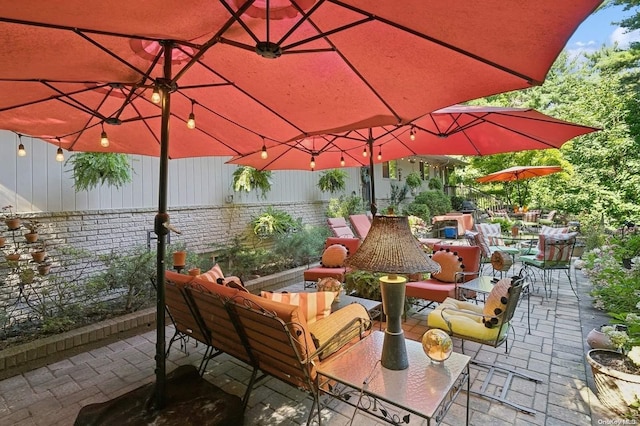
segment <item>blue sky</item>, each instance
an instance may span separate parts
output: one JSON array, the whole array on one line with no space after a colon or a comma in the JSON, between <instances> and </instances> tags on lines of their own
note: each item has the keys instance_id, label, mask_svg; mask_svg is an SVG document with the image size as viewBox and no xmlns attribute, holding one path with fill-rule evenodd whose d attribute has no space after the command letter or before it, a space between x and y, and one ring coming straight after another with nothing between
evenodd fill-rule
<instances>
[{"instance_id":1,"label":"blue sky","mask_svg":"<svg viewBox=\"0 0 640 426\"><path fill-rule=\"evenodd\" d=\"M593 51L598 50L603 44L610 45L617 41L620 48L625 48L629 46L630 41L640 41L640 31L635 31L629 34L624 29L610 23L633 15L634 11L632 10L624 12L622 7L607 7L595 13L582 23L578 28L567 44L566 48L572 56L581 51Z\"/></svg>"}]
</instances>

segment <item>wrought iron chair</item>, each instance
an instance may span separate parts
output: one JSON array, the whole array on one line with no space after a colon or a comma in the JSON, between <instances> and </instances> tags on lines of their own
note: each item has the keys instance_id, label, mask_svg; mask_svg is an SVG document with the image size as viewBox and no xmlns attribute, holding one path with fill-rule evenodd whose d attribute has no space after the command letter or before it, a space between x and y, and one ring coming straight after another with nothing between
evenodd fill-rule
<instances>
[{"instance_id":1,"label":"wrought iron chair","mask_svg":"<svg viewBox=\"0 0 640 426\"><path fill-rule=\"evenodd\" d=\"M543 233L539 234L538 254L521 255L519 259L523 265L519 275L531 282L536 281L536 275L541 275L546 296L550 297L552 293L551 287L553 278L553 271L563 271L566 275L572 290L577 298L579 297L573 283L571 276L572 258L575 245L577 233L562 233L548 234Z\"/></svg>"},{"instance_id":2,"label":"wrought iron chair","mask_svg":"<svg viewBox=\"0 0 640 426\"><path fill-rule=\"evenodd\" d=\"M510 330L515 338L515 333L512 322L515 311L519 303L521 294L528 284L523 278L517 277L505 278L497 282L488 297L484 306L449 298L444 301L427 316L427 328L438 328L443 330L453 337L461 339L463 354L465 340L471 341L496 348L503 344L505 345L505 353L508 353L508 337ZM542 381L526 374L499 366L478 361L471 359L472 364L488 370L479 392L474 392L481 396L501 402L530 414L535 414L534 410L517 403L507 400L507 394L514 376L539 383ZM487 389L496 373L505 375L505 380L499 395L487 393Z\"/></svg>"}]
</instances>

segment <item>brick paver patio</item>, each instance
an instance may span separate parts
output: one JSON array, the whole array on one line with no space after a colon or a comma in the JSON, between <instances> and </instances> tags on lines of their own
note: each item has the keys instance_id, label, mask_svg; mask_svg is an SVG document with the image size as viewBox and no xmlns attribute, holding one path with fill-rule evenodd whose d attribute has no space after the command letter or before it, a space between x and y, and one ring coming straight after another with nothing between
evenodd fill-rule
<instances>
[{"instance_id":1,"label":"brick paver patio","mask_svg":"<svg viewBox=\"0 0 640 426\"><path fill-rule=\"evenodd\" d=\"M542 379L543 383L536 384L522 379L514 379L508 397L513 400L537 411L535 416L520 412L508 406L472 394L470 398L470 424L475 425L587 425L596 425L621 419L601 408L590 386L593 379L584 359L586 349L584 336L595 326L603 323L603 315L592 308L588 294L589 286L581 272L576 271L581 301L575 297L564 277L550 298L542 298L542 292L531 294L531 334L526 333L526 303L521 303L516 312L515 340L509 342L510 354L505 354L503 347L495 349L470 342L465 343L465 353L476 359L513 367ZM108 400L154 380L155 331L150 331L0 381L0 425L72 425L81 407L87 404ZM245 425L297 425L305 423L311 399L303 392L272 378L267 378L253 391L245 416ZM242 363L226 355L221 355L210 362L204 377L231 394L242 395L251 371ZM323 411L323 423L330 425L347 425L353 414L353 408L333 399ZM203 349L189 343L185 354L175 344L166 363L168 371L187 363L198 365ZM406 337L418 341L426 330L426 311L419 313L411 311L404 325ZM442 423L456 426L464 423L466 394L461 392ZM472 389L478 390L486 373L471 366ZM359 425L381 424L378 421L358 412L352 424ZM460 351L460 342L454 339L456 351ZM492 380L498 390L501 382ZM167 337L173 334L168 326Z\"/></svg>"}]
</instances>

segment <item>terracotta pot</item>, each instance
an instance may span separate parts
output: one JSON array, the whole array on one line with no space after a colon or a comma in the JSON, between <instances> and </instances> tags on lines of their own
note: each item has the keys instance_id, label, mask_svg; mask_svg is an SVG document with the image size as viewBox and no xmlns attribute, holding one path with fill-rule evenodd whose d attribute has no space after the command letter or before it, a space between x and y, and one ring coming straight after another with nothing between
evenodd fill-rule
<instances>
[{"instance_id":1,"label":"terracotta pot","mask_svg":"<svg viewBox=\"0 0 640 426\"><path fill-rule=\"evenodd\" d=\"M39 263L43 262L46 256L46 251L42 250L40 251L35 251L31 253L32 257L34 261Z\"/></svg>"},{"instance_id":2,"label":"terracotta pot","mask_svg":"<svg viewBox=\"0 0 640 426\"><path fill-rule=\"evenodd\" d=\"M1 236L0 237L0 247L4 247L6 239L5 237Z\"/></svg>"},{"instance_id":3,"label":"terracotta pot","mask_svg":"<svg viewBox=\"0 0 640 426\"><path fill-rule=\"evenodd\" d=\"M18 253L13 253L5 255L6 260L9 261L18 261L20 258L20 254Z\"/></svg>"},{"instance_id":4,"label":"terracotta pot","mask_svg":"<svg viewBox=\"0 0 640 426\"><path fill-rule=\"evenodd\" d=\"M38 273L41 275L46 275L49 273L51 266L52 265L44 264L40 264L42 265L38 265L37 270L38 268Z\"/></svg>"},{"instance_id":5,"label":"terracotta pot","mask_svg":"<svg viewBox=\"0 0 640 426\"><path fill-rule=\"evenodd\" d=\"M608 335L595 328L588 333L586 340L587 344L593 349L615 349L615 347Z\"/></svg>"},{"instance_id":6,"label":"terracotta pot","mask_svg":"<svg viewBox=\"0 0 640 426\"><path fill-rule=\"evenodd\" d=\"M177 251L173 253L173 267L184 267L186 263L186 251Z\"/></svg>"},{"instance_id":7,"label":"terracotta pot","mask_svg":"<svg viewBox=\"0 0 640 426\"><path fill-rule=\"evenodd\" d=\"M33 243L37 241L38 239L38 233L28 233L26 234L25 235L25 239L26 239L28 243Z\"/></svg>"},{"instance_id":8,"label":"terracotta pot","mask_svg":"<svg viewBox=\"0 0 640 426\"><path fill-rule=\"evenodd\" d=\"M13 218L11 219L5 219L5 223L9 230L15 230L21 227L21 219L19 218Z\"/></svg>"},{"instance_id":9,"label":"terracotta pot","mask_svg":"<svg viewBox=\"0 0 640 426\"><path fill-rule=\"evenodd\" d=\"M189 269L188 274L191 276L196 276L201 274L201 269L199 268L191 268L193 269Z\"/></svg>"},{"instance_id":10,"label":"terracotta pot","mask_svg":"<svg viewBox=\"0 0 640 426\"><path fill-rule=\"evenodd\" d=\"M519 227L514 226L514 227L511 228L511 233L514 238L518 236L519 232Z\"/></svg>"}]
</instances>

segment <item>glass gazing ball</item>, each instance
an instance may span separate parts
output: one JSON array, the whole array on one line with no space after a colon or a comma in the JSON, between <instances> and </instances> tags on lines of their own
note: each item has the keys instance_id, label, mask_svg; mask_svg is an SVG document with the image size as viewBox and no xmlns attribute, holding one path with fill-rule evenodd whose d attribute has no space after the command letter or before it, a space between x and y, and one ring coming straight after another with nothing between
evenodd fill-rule
<instances>
[{"instance_id":1,"label":"glass gazing ball","mask_svg":"<svg viewBox=\"0 0 640 426\"><path fill-rule=\"evenodd\" d=\"M437 362L441 362L447 359L451 354L453 350L453 343L451 338L445 331L438 329L431 329L423 334L422 341L423 350L432 361Z\"/></svg>"}]
</instances>

